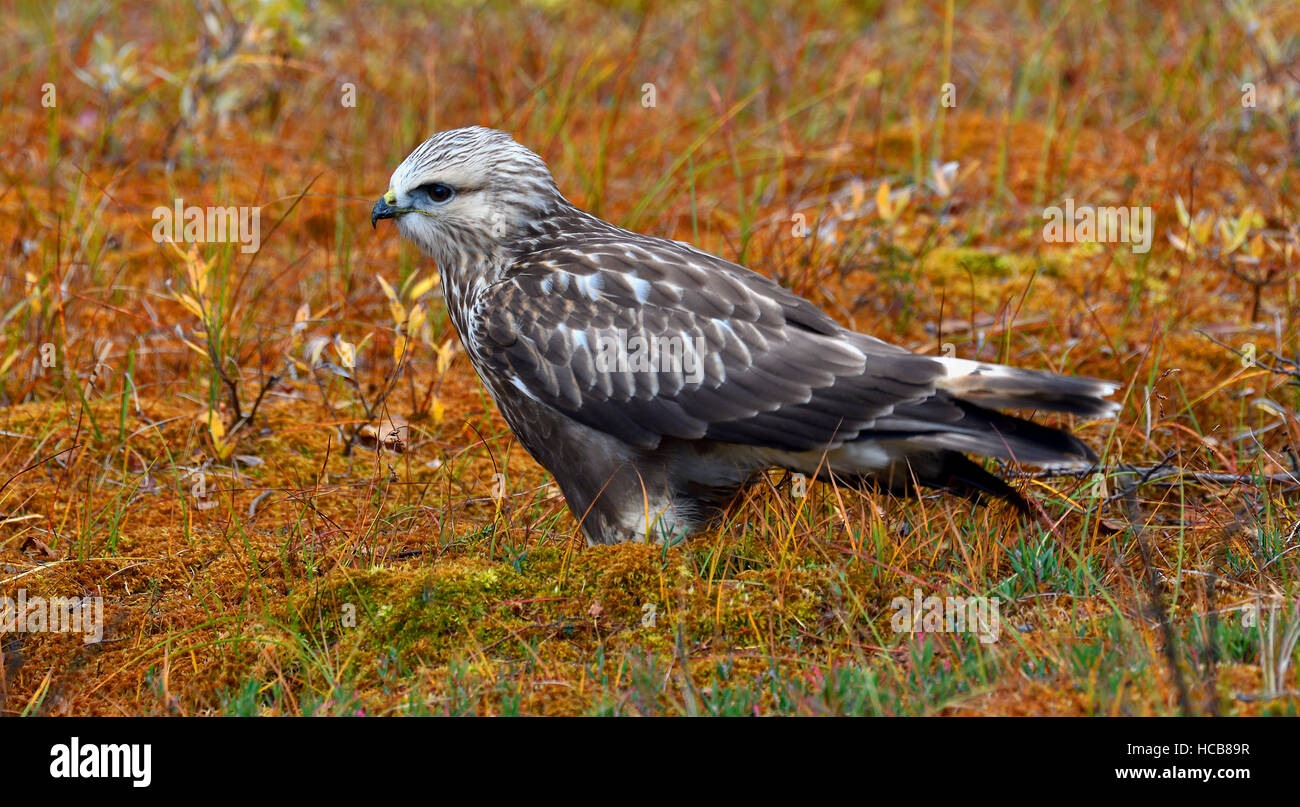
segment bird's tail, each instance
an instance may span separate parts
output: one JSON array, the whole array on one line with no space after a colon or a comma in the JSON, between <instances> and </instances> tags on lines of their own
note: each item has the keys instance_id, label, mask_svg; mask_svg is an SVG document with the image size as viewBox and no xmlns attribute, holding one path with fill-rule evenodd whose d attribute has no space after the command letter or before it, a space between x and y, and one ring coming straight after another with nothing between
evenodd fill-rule
<instances>
[{"instance_id":1,"label":"bird's tail","mask_svg":"<svg viewBox=\"0 0 1300 807\"><path fill-rule=\"evenodd\" d=\"M1119 388L1116 383L952 358L938 358L947 374L935 379L936 395L923 401L899 406L859 437L865 444L848 443L833 453L831 467L838 474L900 493L915 493L918 487L940 488L979 501L991 497L1007 500L1022 512L1029 512L1026 502L1012 487L965 456L969 454L1052 468L1076 468L1097 463L1097 456L1086 444L1068 432L996 410L1001 409L1053 411L1093 417L1111 417L1120 405L1106 398Z\"/></svg>"},{"instance_id":2,"label":"bird's tail","mask_svg":"<svg viewBox=\"0 0 1300 807\"><path fill-rule=\"evenodd\" d=\"M936 386L956 398L990 409L1018 409L1051 411L1097 417L1111 417L1120 405L1106 398L1118 389L1118 384L1091 378L1067 376L1044 371L1027 370L957 358L937 358L947 372L947 376L936 380Z\"/></svg>"}]
</instances>

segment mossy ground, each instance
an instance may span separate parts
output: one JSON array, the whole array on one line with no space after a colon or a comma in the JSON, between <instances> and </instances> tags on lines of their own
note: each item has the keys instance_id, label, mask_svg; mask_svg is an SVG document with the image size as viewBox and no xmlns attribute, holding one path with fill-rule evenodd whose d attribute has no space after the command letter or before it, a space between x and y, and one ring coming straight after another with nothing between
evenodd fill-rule
<instances>
[{"instance_id":1,"label":"mossy ground","mask_svg":"<svg viewBox=\"0 0 1300 807\"><path fill-rule=\"evenodd\" d=\"M0 595L104 597L104 641L50 633L0 635L0 710L8 714L1295 714L1296 646L1275 657L1299 619L1297 603L1297 376L1243 361L1300 355L1294 240L1297 97L1277 66L1295 61L1300 12L1281 1L1224 11L1215 3L1044 9L992 3L866 6L817 1L775 4L457 4L426 8L239 2L205 26L186 2L56 17L25 3L1 37L15 58L0 81L9 138L0 203L0 243L7 252L0 290ZM430 131L472 123L496 124L545 156L568 197L618 224L695 243L777 278L851 326L917 349L1122 381L1116 421L1038 418L1071 428L1103 455L1106 473L1070 478L1007 474L1043 511L1037 522L941 495L914 501L770 476L758 481L718 527L679 546L585 547L552 481L513 441L457 345L435 287L410 295L432 268L388 227L372 234L366 214L397 162ZM151 239L151 209L180 197L193 204L262 205L262 246L254 256L222 243L185 255ZM1158 225L1150 254L1113 244L1045 244L1042 209L1068 197L1092 204L1151 205ZM891 602L918 589L928 594L1000 597L1002 634L987 644L969 633L894 633ZM1235 272L1216 225L1196 251L1175 247L1198 223L1179 224L1174 197L1228 230L1249 208L1264 260ZM428 319L402 353L398 326L418 299ZM401 452L385 444L356 430L383 422L403 431ZM246 415L269 376L279 374L251 422L237 428L231 384ZM912 195L887 213L875 205L880 181ZM1242 76L1259 82L1262 104L1243 119ZM937 189L930 161L960 163L946 190ZM957 86L957 106L938 104L945 76ZM1180 480L1124 469L1185 469ZM39 104L44 82L58 88L56 106ZM792 234L798 212L817 237ZM344 374L311 369L323 356Z\"/></svg>"}]
</instances>

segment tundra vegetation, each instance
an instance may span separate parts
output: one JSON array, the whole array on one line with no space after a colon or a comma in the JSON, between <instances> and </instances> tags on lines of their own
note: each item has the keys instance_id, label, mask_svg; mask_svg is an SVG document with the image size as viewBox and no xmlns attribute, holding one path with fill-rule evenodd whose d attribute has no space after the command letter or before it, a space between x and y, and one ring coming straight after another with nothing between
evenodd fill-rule
<instances>
[{"instance_id":1,"label":"tundra vegetation","mask_svg":"<svg viewBox=\"0 0 1300 807\"><path fill-rule=\"evenodd\" d=\"M662 714L1296 715L1300 592L1300 305L1296 171L1300 145L1300 6L1285 0L1118 3L776 1L359 3L238 0L50 4L16 0L0 31L5 129L0 196L0 597L102 597L103 637L11 630L0 635L0 712L19 715ZM548 160L562 189L576 204L627 228L688 241L774 277L854 328L923 351L1122 381L1117 420L1039 419L1072 428L1102 456L1101 467L1063 476L996 468L1035 503L1036 519L938 494L911 501L774 474L758 480L718 528L679 546L586 547L550 478L518 448L466 361L442 305L435 267L391 232L372 232L367 214L399 161L432 131L477 123L503 128ZM998 631L894 628L894 601L997 597ZM156 210L210 209L249 238L194 233L158 240Z\"/></svg>"}]
</instances>

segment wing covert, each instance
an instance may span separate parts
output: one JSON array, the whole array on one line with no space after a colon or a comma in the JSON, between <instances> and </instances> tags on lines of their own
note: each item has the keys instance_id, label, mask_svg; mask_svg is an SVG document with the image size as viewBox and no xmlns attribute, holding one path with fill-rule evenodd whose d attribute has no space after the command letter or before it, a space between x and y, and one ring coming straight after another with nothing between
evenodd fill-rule
<instances>
[{"instance_id":1,"label":"wing covert","mask_svg":"<svg viewBox=\"0 0 1300 807\"><path fill-rule=\"evenodd\" d=\"M920 402L934 394L934 380L945 372L938 362L841 328L813 305L760 275L676 242L635 235L636 241L581 241L533 253L478 296L467 342L477 359L524 393L587 425L644 448L655 448L663 438L708 439L796 450L820 449L851 439L899 404Z\"/></svg>"}]
</instances>

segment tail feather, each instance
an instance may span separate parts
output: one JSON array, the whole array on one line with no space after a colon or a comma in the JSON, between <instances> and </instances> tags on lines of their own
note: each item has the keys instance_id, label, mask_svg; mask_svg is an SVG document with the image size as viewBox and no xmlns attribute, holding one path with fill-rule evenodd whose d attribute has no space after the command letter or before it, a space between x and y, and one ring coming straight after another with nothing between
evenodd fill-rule
<instances>
[{"instance_id":1,"label":"tail feather","mask_svg":"<svg viewBox=\"0 0 1300 807\"><path fill-rule=\"evenodd\" d=\"M876 427L860 436L865 439L891 442L901 454L938 449L964 452L1041 466L1074 467L1094 463L1097 456L1087 445L1068 432L995 411L965 400L953 398L945 394L936 396L918 405L900 409L901 415L878 419Z\"/></svg>"},{"instance_id":2,"label":"tail feather","mask_svg":"<svg viewBox=\"0 0 1300 807\"><path fill-rule=\"evenodd\" d=\"M1100 417L1112 416L1119 407L1119 403L1106 399L1119 388L1117 383L1085 377L1066 376L1044 371L1026 370L956 358L939 358L949 374L936 382L936 386L955 397L992 409L1034 409Z\"/></svg>"},{"instance_id":3,"label":"tail feather","mask_svg":"<svg viewBox=\"0 0 1300 807\"><path fill-rule=\"evenodd\" d=\"M1031 409L1102 417L1113 416L1119 404L1106 398L1119 388L1116 383L959 359L941 358L947 375L935 380L935 393L922 400L899 403L851 440L823 454L816 451L792 452L765 450L760 459L795 470L821 469L823 461L836 478L905 495L915 494L918 488L938 488L980 503L991 497L1005 500L1023 514L1031 513L1027 502L1013 487L966 456L970 454L1051 468L1076 468L1097 463L1097 454L1071 433L996 410Z\"/></svg>"},{"instance_id":4,"label":"tail feather","mask_svg":"<svg viewBox=\"0 0 1300 807\"><path fill-rule=\"evenodd\" d=\"M927 442L937 447L1041 466L1062 467L1074 467L1096 463L1096 453L1078 438L1066 431L988 409L965 400L953 401L967 415L963 420L964 429L941 432L930 437Z\"/></svg>"}]
</instances>

